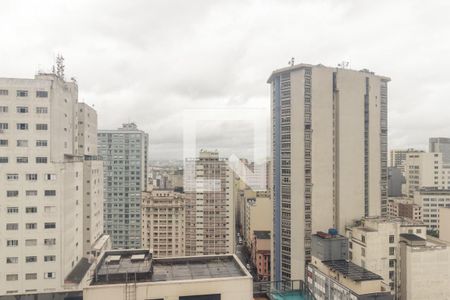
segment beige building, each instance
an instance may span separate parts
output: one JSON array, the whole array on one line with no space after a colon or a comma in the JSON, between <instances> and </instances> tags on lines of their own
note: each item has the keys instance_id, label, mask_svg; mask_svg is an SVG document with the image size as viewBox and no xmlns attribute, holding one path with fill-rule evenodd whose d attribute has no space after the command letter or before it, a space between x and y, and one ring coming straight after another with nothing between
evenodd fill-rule
<instances>
[{"instance_id":1,"label":"beige building","mask_svg":"<svg viewBox=\"0 0 450 300\"><path fill-rule=\"evenodd\" d=\"M208 255L234 253L235 229L235 215L233 199L234 176L233 171L229 168L227 159L220 158L218 151L211 151L201 150L198 158L189 159L185 162L184 179L184 184L186 201L185 214L185 254L189 256L196 255Z\"/></svg>"},{"instance_id":2,"label":"beige building","mask_svg":"<svg viewBox=\"0 0 450 300\"><path fill-rule=\"evenodd\" d=\"M419 300L450 299L450 249L448 244L438 239L429 236L425 238L412 234L401 234L400 247L400 277L401 285L399 298L403 300Z\"/></svg>"},{"instance_id":3,"label":"beige building","mask_svg":"<svg viewBox=\"0 0 450 300\"><path fill-rule=\"evenodd\" d=\"M349 259L354 263L380 275L383 279L384 284L389 286L393 294L398 293L400 285L399 274L399 243L401 234L414 234L426 239L426 227L421 222L399 217L395 218L387 218L377 217L375 218L365 218L351 226L347 227L346 234L349 239Z\"/></svg>"},{"instance_id":4,"label":"beige building","mask_svg":"<svg viewBox=\"0 0 450 300\"><path fill-rule=\"evenodd\" d=\"M390 150L389 155L389 167L392 167L399 168L404 176L405 173L405 165L406 159L408 154L413 153L420 153L425 151L418 150L411 148L408 149L394 149Z\"/></svg>"},{"instance_id":5,"label":"beige building","mask_svg":"<svg viewBox=\"0 0 450 300\"><path fill-rule=\"evenodd\" d=\"M271 235L270 231L254 231L252 235L253 236L251 246L251 257L253 266L256 271L256 275L258 280L265 281L270 281L270 265L271 239Z\"/></svg>"},{"instance_id":6,"label":"beige building","mask_svg":"<svg viewBox=\"0 0 450 300\"><path fill-rule=\"evenodd\" d=\"M273 228L273 224L272 220L273 216L273 205L270 196L269 192L255 192L248 189L244 191L245 198L244 201L244 209L243 238L244 242L248 248L250 248L253 240L253 235L254 231L271 231Z\"/></svg>"},{"instance_id":7,"label":"beige building","mask_svg":"<svg viewBox=\"0 0 450 300\"><path fill-rule=\"evenodd\" d=\"M440 230L439 231L439 238L447 242L450 242L450 208L445 208L441 207L443 208L439 208L439 212L440 216L439 223Z\"/></svg>"},{"instance_id":8,"label":"beige building","mask_svg":"<svg viewBox=\"0 0 450 300\"><path fill-rule=\"evenodd\" d=\"M364 216L375 216L387 213L387 85L390 79L366 70L358 71L340 68L332 68L319 65L300 64L274 71L267 81L271 86L273 177L274 226L273 269L273 280L304 279L305 262L310 260L311 233L326 228L337 228L343 232L346 225Z\"/></svg>"},{"instance_id":9,"label":"beige building","mask_svg":"<svg viewBox=\"0 0 450 300\"><path fill-rule=\"evenodd\" d=\"M143 191L142 212L142 247L150 250L155 258L184 256L185 250L185 200L182 193L178 193L171 190L156 190Z\"/></svg>"},{"instance_id":10,"label":"beige building","mask_svg":"<svg viewBox=\"0 0 450 300\"><path fill-rule=\"evenodd\" d=\"M0 207L0 224L2 235L0 246L0 296L5 295L52 293L78 289L80 270L86 270L99 250L108 244L108 238L103 235L103 198L102 163L98 161L96 143L97 118L95 110L84 104L78 102L78 87L75 81L68 82L63 79L62 75L40 73L33 79L0 78L0 193L4 198Z\"/></svg>"},{"instance_id":11,"label":"beige building","mask_svg":"<svg viewBox=\"0 0 450 300\"><path fill-rule=\"evenodd\" d=\"M83 300L107 299L112 300L149 299L182 300L208 299L213 300L253 300L253 280L251 276L235 255L228 255L167 258L161 259L153 258L147 250L127 250L123 251L111 251L104 254L96 268L89 285L83 291Z\"/></svg>"},{"instance_id":12,"label":"beige building","mask_svg":"<svg viewBox=\"0 0 450 300\"><path fill-rule=\"evenodd\" d=\"M428 230L433 231L440 231L440 208L450 207L450 189L421 188L420 190L415 192L414 197L414 202L422 208L422 219Z\"/></svg>"},{"instance_id":13,"label":"beige building","mask_svg":"<svg viewBox=\"0 0 450 300\"><path fill-rule=\"evenodd\" d=\"M414 204L414 200L406 197L390 197L388 201L388 217L393 217L391 218L400 217L409 218L417 221L421 221L422 219L421 206L415 203Z\"/></svg>"}]
</instances>

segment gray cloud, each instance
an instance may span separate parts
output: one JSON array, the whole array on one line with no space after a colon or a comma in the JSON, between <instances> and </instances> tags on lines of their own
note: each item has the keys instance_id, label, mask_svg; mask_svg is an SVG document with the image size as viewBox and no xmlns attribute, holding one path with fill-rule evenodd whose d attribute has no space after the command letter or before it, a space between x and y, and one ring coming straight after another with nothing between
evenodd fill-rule
<instances>
[{"instance_id":1,"label":"gray cloud","mask_svg":"<svg viewBox=\"0 0 450 300\"><path fill-rule=\"evenodd\" d=\"M68 77L74 76L78 79L81 100L94 105L99 113L99 128L114 128L127 121L133 121L150 134L150 157L155 159L182 158L182 116L185 109L244 107L268 107L270 95L266 80L272 70L285 66L291 57L295 57L297 62L320 63L332 66L347 59L355 69L367 68L392 78L389 90L389 147L426 147L429 135L450 136L449 100L450 32L450 4L446 1L435 1L425 4L419 0L381 1L277 1L273 0L225 1L127 1L27 1L7 0L2 2L0 13L0 33L2 44L0 48L0 75L10 77L29 77L40 68L49 69L57 53L63 53L66 59ZM237 131L222 124L211 125L211 131L200 138L205 145L229 151L235 147L244 154L249 144L239 142L250 140L253 130L244 126L245 130Z\"/></svg>"}]
</instances>

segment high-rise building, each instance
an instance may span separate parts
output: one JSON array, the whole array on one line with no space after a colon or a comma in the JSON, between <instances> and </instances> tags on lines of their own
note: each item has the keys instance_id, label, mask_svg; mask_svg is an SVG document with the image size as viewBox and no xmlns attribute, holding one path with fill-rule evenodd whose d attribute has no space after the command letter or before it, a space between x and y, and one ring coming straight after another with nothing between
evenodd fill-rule
<instances>
[{"instance_id":1,"label":"high-rise building","mask_svg":"<svg viewBox=\"0 0 450 300\"><path fill-rule=\"evenodd\" d=\"M185 250L185 215L185 201L183 193L174 192L173 190L162 190L154 189L149 191L143 192L142 209L142 247L151 251L153 256L157 258L184 256Z\"/></svg>"},{"instance_id":2,"label":"high-rise building","mask_svg":"<svg viewBox=\"0 0 450 300\"><path fill-rule=\"evenodd\" d=\"M106 244L108 239L103 236L103 182L100 178L104 168L97 157L96 144L97 119L95 110L85 104L78 102L78 87L75 81L65 81L61 75L40 73L33 79L0 78L0 193L2 200L0 207L0 295L56 293L70 289L76 290L81 279L89 266L94 244L96 249L100 249L99 240ZM77 276L72 276L74 269Z\"/></svg>"},{"instance_id":3,"label":"high-rise building","mask_svg":"<svg viewBox=\"0 0 450 300\"><path fill-rule=\"evenodd\" d=\"M408 154L413 153L420 153L425 151L418 150L411 148L407 148L409 149L391 149L389 155L389 167L392 167L400 169L403 175L405 174L405 162Z\"/></svg>"},{"instance_id":4,"label":"high-rise building","mask_svg":"<svg viewBox=\"0 0 450 300\"><path fill-rule=\"evenodd\" d=\"M140 248L142 243L141 238L141 211L142 191L146 190L147 186L147 162L149 137L147 133L137 128L136 124L129 122L116 130L99 130L98 137L98 150L104 161L104 196L105 200L104 211L104 230L111 236L113 248Z\"/></svg>"},{"instance_id":5,"label":"high-rise building","mask_svg":"<svg viewBox=\"0 0 450 300\"><path fill-rule=\"evenodd\" d=\"M444 165L445 164L450 164L450 138L438 137L434 137L436 138L430 138L429 141L429 152L437 152L442 153L442 157Z\"/></svg>"},{"instance_id":6,"label":"high-rise building","mask_svg":"<svg viewBox=\"0 0 450 300\"><path fill-rule=\"evenodd\" d=\"M274 71L267 82L271 84L272 102L273 198L274 205L273 280L304 279L305 261L310 261L311 233L317 231L334 227L343 231L346 224L359 217L386 214L387 198L387 84L390 79L365 70L357 71L339 68L331 68L318 65L301 64Z\"/></svg>"},{"instance_id":7,"label":"high-rise building","mask_svg":"<svg viewBox=\"0 0 450 300\"><path fill-rule=\"evenodd\" d=\"M197 158L188 159L185 163L184 178L184 184L186 201L185 216L185 237L186 249L185 254L189 256L194 255L208 255L234 253L234 246L235 218L233 200L234 173L229 167L227 159L220 158L218 151L210 151L202 150Z\"/></svg>"}]
</instances>

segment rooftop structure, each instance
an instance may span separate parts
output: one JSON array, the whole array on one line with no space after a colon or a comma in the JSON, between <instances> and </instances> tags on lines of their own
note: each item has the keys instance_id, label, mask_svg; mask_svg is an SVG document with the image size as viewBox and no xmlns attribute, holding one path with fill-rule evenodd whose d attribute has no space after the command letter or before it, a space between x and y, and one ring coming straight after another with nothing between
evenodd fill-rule
<instances>
[{"instance_id":1,"label":"rooftop structure","mask_svg":"<svg viewBox=\"0 0 450 300\"><path fill-rule=\"evenodd\" d=\"M374 273L351 262L344 260L334 260L330 261L324 261L322 262L332 270L341 274L349 278L354 281L378 280L382 280L382 277Z\"/></svg>"}]
</instances>

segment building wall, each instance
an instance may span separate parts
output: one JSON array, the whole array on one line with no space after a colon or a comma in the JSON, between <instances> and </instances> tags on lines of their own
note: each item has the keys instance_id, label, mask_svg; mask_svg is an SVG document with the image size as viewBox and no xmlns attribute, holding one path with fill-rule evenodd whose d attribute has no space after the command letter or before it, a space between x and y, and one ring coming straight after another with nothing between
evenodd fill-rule
<instances>
[{"instance_id":1,"label":"building wall","mask_svg":"<svg viewBox=\"0 0 450 300\"><path fill-rule=\"evenodd\" d=\"M404 175L403 177L402 172L400 168L393 167L389 167L388 170L388 196L391 197L398 197L402 196L402 187L405 182Z\"/></svg>"},{"instance_id":2,"label":"building wall","mask_svg":"<svg viewBox=\"0 0 450 300\"><path fill-rule=\"evenodd\" d=\"M142 248L151 249L155 258L165 257L184 256L185 250L185 200L183 194L174 192L171 190L154 190L143 192L142 213Z\"/></svg>"},{"instance_id":3,"label":"building wall","mask_svg":"<svg viewBox=\"0 0 450 300\"><path fill-rule=\"evenodd\" d=\"M137 248L141 247L141 191L145 190L147 186L147 166L148 144L148 134L138 129L135 124L129 123L116 130L100 130L98 134L98 151L104 161L104 194L105 200L104 229L111 237L113 248Z\"/></svg>"},{"instance_id":4,"label":"building wall","mask_svg":"<svg viewBox=\"0 0 450 300\"><path fill-rule=\"evenodd\" d=\"M85 161L83 155L78 155L78 88L75 82L66 82L54 74L39 74L33 79L0 78L0 90L8 90L0 95L0 123L8 123L8 128L0 131L0 140L7 140L7 144L0 146L0 194L4 200L0 207L0 224L2 235L0 246L0 294L46 293L64 290L64 279L85 254L84 248L86 239L83 221L86 218L84 192L86 188L84 182L84 169ZM17 90L27 91L27 96L18 97ZM19 163L17 159L23 157L29 160L25 163ZM27 128L19 130L18 124L27 124Z\"/></svg>"},{"instance_id":5,"label":"building wall","mask_svg":"<svg viewBox=\"0 0 450 300\"><path fill-rule=\"evenodd\" d=\"M429 141L429 152L437 152L442 153L443 159L443 163L448 164L450 163L450 138L436 137L438 138L430 138Z\"/></svg>"},{"instance_id":6,"label":"building wall","mask_svg":"<svg viewBox=\"0 0 450 300\"><path fill-rule=\"evenodd\" d=\"M246 218L244 230L244 238L246 245L250 248L253 238L253 231L271 231L273 227L272 217L273 213L273 205L271 199L267 193L257 192L246 190L245 193L246 211L245 209Z\"/></svg>"},{"instance_id":7,"label":"building wall","mask_svg":"<svg viewBox=\"0 0 450 300\"><path fill-rule=\"evenodd\" d=\"M388 78L377 76L372 73L307 65L299 65L274 72L268 81L271 85L272 101L273 200L274 208L274 244L273 251L274 279L304 279L305 262L310 258L311 232L336 227L342 232L347 224L365 215L378 215L386 213L387 199L387 155L386 151L387 117L387 84Z\"/></svg>"},{"instance_id":8,"label":"building wall","mask_svg":"<svg viewBox=\"0 0 450 300\"><path fill-rule=\"evenodd\" d=\"M237 300L235 299L249 300L253 299L253 282L250 276L249 277L217 279L194 280L165 282L139 283L135 284L135 299L154 299L177 300L182 296L197 295L220 294L220 300ZM125 284L115 284L113 285L106 285L90 286L84 289L83 294L83 299L88 300L106 299L115 300L126 300L125 293ZM129 289L133 288L133 284L129 284Z\"/></svg>"},{"instance_id":9,"label":"building wall","mask_svg":"<svg viewBox=\"0 0 450 300\"><path fill-rule=\"evenodd\" d=\"M439 238L447 242L450 242L450 208L439 208L439 212L440 216L439 223L440 230L439 231Z\"/></svg>"},{"instance_id":10,"label":"building wall","mask_svg":"<svg viewBox=\"0 0 450 300\"><path fill-rule=\"evenodd\" d=\"M440 231L440 208L450 207L450 190L446 189L430 190L422 189L415 192L414 197L414 203L421 207L422 211L422 219L428 230L436 231Z\"/></svg>"}]
</instances>

